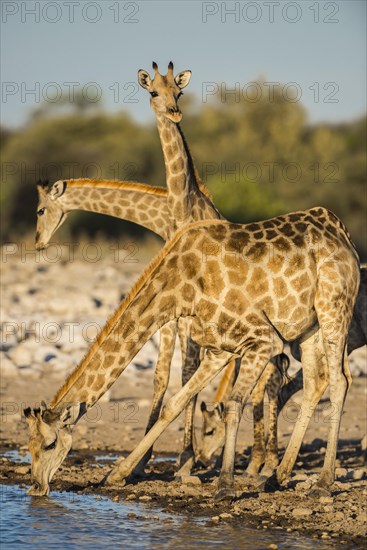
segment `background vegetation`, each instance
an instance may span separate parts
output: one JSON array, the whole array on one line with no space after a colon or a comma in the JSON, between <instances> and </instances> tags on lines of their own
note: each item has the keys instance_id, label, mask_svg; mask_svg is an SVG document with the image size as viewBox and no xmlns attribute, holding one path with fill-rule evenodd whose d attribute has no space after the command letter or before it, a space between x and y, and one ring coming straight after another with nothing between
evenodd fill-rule
<instances>
[{"instance_id":1,"label":"background vegetation","mask_svg":"<svg viewBox=\"0 0 367 550\"><path fill-rule=\"evenodd\" d=\"M284 212L320 205L330 208L344 221L351 233L363 260L367 259L366 225L366 118L339 125L308 125L306 112L300 103L291 101L278 92L270 101L268 90L263 89L260 100L255 101L250 97L222 104L220 94L212 104L200 104L189 94L182 99L184 118L182 125L199 173L207 184L219 209L231 220L245 222L261 219ZM117 115L107 114L100 108L91 107L81 99L72 105L46 104L33 113L25 127L18 131L2 128L1 236L4 241L19 238L34 231L37 197L34 183L38 178L54 180L71 177L102 177L112 179L126 179L164 186L165 174L160 143L155 125L139 125L124 111ZM82 233L94 236L98 233L116 237L128 233L135 236L143 234L136 226L113 219L90 214L73 213L62 230L75 237Z\"/></svg>"}]
</instances>

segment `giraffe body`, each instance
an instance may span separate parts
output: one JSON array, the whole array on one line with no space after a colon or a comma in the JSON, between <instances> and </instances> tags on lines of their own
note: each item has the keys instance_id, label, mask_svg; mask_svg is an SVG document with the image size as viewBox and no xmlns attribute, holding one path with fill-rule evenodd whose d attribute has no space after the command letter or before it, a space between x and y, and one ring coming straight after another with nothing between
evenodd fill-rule
<instances>
[{"instance_id":1,"label":"giraffe body","mask_svg":"<svg viewBox=\"0 0 367 550\"><path fill-rule=\"evenodd\" d=\"M28 409L26 414L31 430L32 476L36 484L30 490L31 495L48 493L50 478L61 463L50 448L48 462L38 469L46 452L42 446L44 423L50 424L58 442L67 452L71 442L64 442L64 432L69 434L70 426L64 423L73 424L95 403L120 375L151 335L168 321L186 317L191 318L193 339L207 351L197 371L179 392L166 403L157 422L125 461L116 465L107 480L111 483L126 478L170 422L176 418L198 392L235 357L242 357L240 372L226 407L226 439L222 470L219 481L219 498L232 489L234 452L239 419L245 402L265 367L272 357L282 352L284 342L300 338L305 381L305 399L289 445L278 471L280 481L289 474L297 455L308 421L327 383L327 369L329 373L331 397L341 415L347 384L347 369L343 362L343 352L359 281L359 272L357 255L346 231L336 216L321 207L247 225L234 224L220 220L197 222L179 230L143 274L107 324L80 364L60 389L46 411L33 413ZM339 421L330 427L327 453L318 484L328 487L333 480ZM71 422L67 413L71 403L74 408ZM53 420L47 423L46 415Z\"/></svg>"},{"instance_id":2,"label":"giraffe body","mask_svg":"<svg viewBox=\"0 0 367 550\"><path fill-rule=\"evenodd\" d=\"M274 469L278 463L277 438L277 417L279 413L291 397L303 388L303 372L300 368L295 376L284 385L284 380L276 366L277 361L283 362L286 356L282 356L275 357L264 371L252 393L252 399L254 411L254 443L249 464L246 471L252 476L257 474L263 464L261 473L262 477L268 477ZM235 381L235 377L231 375L230 364L224 375L214 400L215 405L213 410L209 410L205 401L201 405L202 415L201 444L198 459L203 463L208 463L213 454L223 446L225 433L224 426L224 407ZM367 267L360 267L360 284L348 333L347 348L348 355L357 349L367 344ZM264 413L264 397L266 389L269 399L269 417L268 440L265 446ZM293 342L290 350L297 360L301 361L299 345L297 342ZM278 367L287 368L287 364L278 364Z\"/></svg>"}]
</instances>

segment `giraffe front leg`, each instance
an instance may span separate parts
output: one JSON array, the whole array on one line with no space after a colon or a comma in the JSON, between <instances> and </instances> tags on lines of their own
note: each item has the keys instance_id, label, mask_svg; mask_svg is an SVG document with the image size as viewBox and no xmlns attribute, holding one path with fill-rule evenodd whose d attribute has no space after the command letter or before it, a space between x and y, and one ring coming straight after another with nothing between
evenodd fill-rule
<instances>
[{"instance_id":1,"label":"giraffe front leg","mask_svg":"<svg viewBox=\"0 0 367 550\"><path fill-rule=\"evenodd\" d=\"M118 461L104 480L105 483L110 484L125 482L125 481L147 451L170 423L178 416L187 405L192 397L204 388L228 363L232 359L232 354L225 352L219 352L209 351L204 358L196 372L183 388L172 397L163 408L160 417L156 423L124 461Z\"/></svg>"},{"instance_id":2,"label":"giraffe front leg","mask_svg":"<svg viewBox=\"0 0 367 550\"><path fill-rule=\"evenodd\" d=\"M278 397L282 384L282 376L277 367L272 365L272 369L270 377L267 383L266 388L269 400L269 413L268 432L265 455L265 462L261 472L261 478L266 479L273 475L279 463L278 452L278 440L277 436L278 426Z\"/></svg>"},{"instance_id":3,"label":"giraffe front leg","mask_svg":"<svg viewBox=\"0 0 367 550\"><path fill-rule=\"evenodd\" d=\"M174 351L177 331L177 322L170 322L161 328L159 354L155 371L154 380L154 390L151 410L145 433L146 435L158 419L160 413L165 393L168 386L170 372L170 368ZM147 452L139 463L134 469L132 475L139 477L145 477L145 468L152 455L153 446Z\"/></svg>"},{"instance_id":4,"label":"giraffe front leg","mask_svg":"<svg viewBox=\"0 0 367 550\"><path fill-rule=\"evenodd\" d=\"M265 438L264 415L264 403L265 387L267 379L267 372L269 367L268 365L260 377L252 393L253 415L253 445L250 460L246 470L245 475L252 477L257 475L265 459Z\"/></svg>"},{"instance_id":5,"label":"giraffe front leg","mask_svg":"<svg viewBox=\"0 0 367 550\"><path fill-rule=\"evenodd\" d=\"M193 466L195 457L194 448L194 419L197 396L194 396L186 408L185 413L185 424L183 449L180 454L177 462L179 469L174 476L178 479L191 474L191 470ZM200 347L191 338L187 338L186 359L182 374L182 385L184 386L197 370L200 362Z\"/></svg>"},{"instance_id":6,"label":"giraffe front leg","mask_svg":"<svg viewBox=\"0 0 367 550\"><path fill-rule=\"evenodd\" d=\"M216 500L232 499L235 495L234 484L234 469L235 449L239 424L244 407L253 389L269 361L273 355L273 345L268 342L262 342L256 341L256 350L249 349L242 360L240 370L237 379L226 407L225 421L226 433L222 467L218 482L218 488L215 496Z\"/></svg>"}]
</instances>

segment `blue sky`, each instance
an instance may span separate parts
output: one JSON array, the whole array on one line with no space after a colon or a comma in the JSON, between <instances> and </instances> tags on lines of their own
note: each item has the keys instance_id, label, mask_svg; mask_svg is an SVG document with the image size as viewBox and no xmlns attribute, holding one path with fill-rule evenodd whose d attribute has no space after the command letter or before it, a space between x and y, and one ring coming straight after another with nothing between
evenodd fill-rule
<instances>
[{"instance_id":1,"label":"blue sky","mask_svg":"<svg viewBox=\"0 0 367 550\"><path fill-rule=\"evenodd\" d=\"M234 2L168 1L69 0L51 1L1 1L1 36L2 124L12 127L24 124L31 111L39 106L43 95L51 101L59 91L67 98L78 82L90 99L100 93L106 111L126 110L136 119L142 122L153 120L146 92L136 85L136 75L139 68L150 70L152 60L157 61L162 73L171 59L175 62L175 70L192 69L193 76L188 89L203 101L203 90L216 84L246 92L249 83L260 77L269 82L280 82L285 93L295 90L308 111L310 122L323 121L337 122L355 118L366 112L366 43L365 36L366 4L364 0L352 0L331 2L302 0L295 2L281 1Z\"/></svg>"}]
</instances>

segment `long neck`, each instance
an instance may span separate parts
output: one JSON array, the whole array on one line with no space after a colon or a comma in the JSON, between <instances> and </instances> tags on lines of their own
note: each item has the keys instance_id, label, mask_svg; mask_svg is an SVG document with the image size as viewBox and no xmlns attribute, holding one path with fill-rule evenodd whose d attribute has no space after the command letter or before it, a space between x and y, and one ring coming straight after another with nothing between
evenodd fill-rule
<instances>
[{"instance_id":1,"label":"long neck","mask_svg":"<svg viewBox=\"0 0 367 550\"><path fill-rule=\"evenodd\" d=\"M183 225L197 220L211 218L219 218L220 215L203 188L203 184L199 184L191 155L182 131L178 124L171 121L162 115L157 115L157 125L163 151L166 170L166 181L168 193L168 206L171 225L174 230Z\"/></svg>"},{"instance_id":2,"label":"long neck","mask_svg":"<svg viewBox=\"0 0 367 550\"><path fill-rule=\"evenodd\" d=\"M64 211L68 212L72 210L84 210L109 215L136 223L153 231L166 240L169 234L169 222L167 202L167 191L163 188L136 183L101 180L79 179L75 180L66 180L66 189L63 195L58 199Z\"/></svg>"},{"instance_id":3,"label":"long neck","mask_svg":"<svg viewBox=\"0 0 367 550\"><path fill-rule=\"evenodd\" d=\"M169 321L183 316L192 315L192 305L184 303L177 291L181 276L177 269L172 269L169 262L173 256L166 256L183 232L178 231L172 240L164 247L159 255L153 260L105 326L79 365L59 390L51 404L51 408L56 408L62 404L76 402L83 404L82 409L84 413L101 397L120 375L149 338L162 326Z\"/></svg>"}]
</instances>

